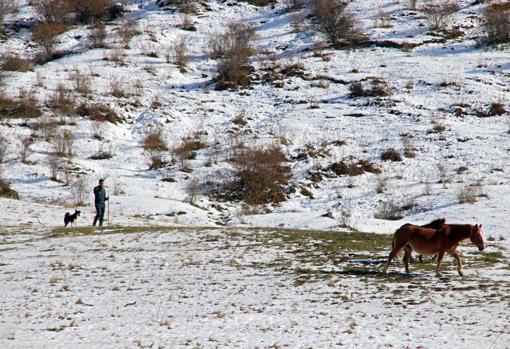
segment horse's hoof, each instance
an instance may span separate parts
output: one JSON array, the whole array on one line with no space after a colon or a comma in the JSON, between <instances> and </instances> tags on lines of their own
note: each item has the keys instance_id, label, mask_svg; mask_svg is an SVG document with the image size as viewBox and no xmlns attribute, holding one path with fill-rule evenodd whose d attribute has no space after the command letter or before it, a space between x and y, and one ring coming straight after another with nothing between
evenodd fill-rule
<instances>
[{"instance_id":1,"label":"horse's hoof","mask_svg":"<svg viewBox=\"0 0 510 349\"><path fill-rule=\"evenodd\" d=\"M464 273L459 271L459 275L462 276L464 276Z\"/></svg>"}]
</instances>

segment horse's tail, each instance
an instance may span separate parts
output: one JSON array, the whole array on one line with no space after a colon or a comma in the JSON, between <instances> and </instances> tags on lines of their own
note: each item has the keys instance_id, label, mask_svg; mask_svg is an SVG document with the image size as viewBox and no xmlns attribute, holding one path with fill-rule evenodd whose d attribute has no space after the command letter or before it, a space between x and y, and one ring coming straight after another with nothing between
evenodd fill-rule
<instances>
[{"instance_id":1,"label":"horse's tail","mask_svg":"<svg viewBox=\"0 0 510 349\"><path fill-rule=\"evenodd\" d=\"M405 225L396 230L392 238L392 251L394 250L395 246L395 238L398 232L408 224L405 224ZM400 249L395 255L395 260L399 266L402 262L401 251Z\"/></svg>"}]
</instances>

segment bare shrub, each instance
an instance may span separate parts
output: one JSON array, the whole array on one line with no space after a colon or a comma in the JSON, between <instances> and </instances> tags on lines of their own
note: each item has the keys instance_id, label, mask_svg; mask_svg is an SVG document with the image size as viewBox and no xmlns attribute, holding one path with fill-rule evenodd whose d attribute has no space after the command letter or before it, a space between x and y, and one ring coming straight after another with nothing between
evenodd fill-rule
<instances>
[{"instance_id":1,"label":"bare shrub","mask_svg":"<svg viewBox=\"0 0 510 349\"><path fill-rule=\"evenodd\" d=\"M185 201L191 204L195 204L197 199L200 192L200 185L197 179L191 179L187 184L185 188L186 197Z\"/></svg>"},{"instance_id":2,"label":"bare shrub","mask_svg":"<svg viewBox=\"0 0 510 349\"><path fill-rule=\"evenodd\" d=\"M89 157L93 160L104 160L113 158L112 146L109 142L105 140L101 140L98 145L96 152Z\"/></svg>"},{"instance_id":3,"label":"bare shrub","mask_svg":"<svg viewBox=\"0 0 510 349\"><path fill-rule=\"evenodd\" d=\"M69 157L73 156L74 146L74 136L70 130L63 130L54 137L52 141L53 145L54 154L61 157Z\"/></svg>"},{"instance_id":4,"label":"bare shrub","mask_svg":"<svg viewBox=\"0 0 510 349\"><path fill-rule=\"evenodd\" d=\"M86 75L81 73L78 69L74 69L71 74L71 78L75 91L83 96L87 96L90 95L91 91L91 86L92 84L90 75Z\"/></svg>"},{"instance_id":5,"label":"bare shrub","mask_svg":"<svg viewBox=\"0 0 510 349\"><path fill-rule=\"evenodd\" d=\"M389 160L392 161L402 161L402 157L399 151L394 148L387 148L381 155L381 160L385 161Z\"/></svg>"},{"instance_id":6,"label":"bare shrub","mask_svg":"<svg viewBox=\"0 0 510 349\"><path fill-rule=\"evenodd\" d=\"M0 26L1 26L5 18L8 14L15 13L19 10L17 5L14 1L10 0L0 0Z\"/></svg>"},{"instance_id":7,"label":"bare shrub","mask_svg":"<svg viewBox=\"0 0 510 349\"><path fill-rule=\"evenodd\" d=\"M57 128L58 124L56 121L47 115L42 116L38 121L34 122L31 124L31 128L36 131L38 131L39 135L46 141L50 141L50 140L56 133Z\"/></svg>"},{"instance_id":8,"label":"bare shrub","mask_svg":"<svg viewBox=\"0 0 510 349\"><path fill-rule=\"evenodd\" d=\"M50 22L48 23L42 23L35 27L32 33L32 38L43 50L45 59L49 59L53 56L54 52L54 48L57 42L57 36L65 30L65 26L63 24L56 22Z\"/></svg>"},{"instance_id":9,"label":"bare shrub","mask_svg":"<svg viewBox=\"0 0 510 349\"><path fill-rule=\"evenodd\" d=\"M484 29L484 34L483 41L488 44L497 44L510 42L510 2L505 2L507 3L494 4L486 8L484 12L484 21L483 25Z\"/></svg>"},{"instance_id":10,"label":"bare shrub","mask_svg":"<svg viewBox=\"0 0 510 349\"><path fill-rule=\"evenodd\" d=\"M124 20L120 25L118 29L118 33L119 37L125 48L128 48L131 40L134 36L136 36L139 31L137 21L133 19L128 19L130 20Z\"/></svg>"},{"instance_id":11,"label":"bare shrub","mask_svg":"<svg viewBox=\"0 0 510 349\"><path fill-rule=\"evenodd\" d=\"M83 206L87 200L89 195L89 181L88 177L84 176L76 176L70 181L71 191L72 197L75 205L79 206Z\"/></svg>"},{"instance_id":12,"label":"bare shrub","mask_svg":"<svg viewBox=\"0 0 510 349\"><path fill-rule=\"evenodd\" d=\"M60 170L63 163L64 163L61 157L57 154L53 152L49 152L46 161L48 165L50 172L50 179L54 180L58 180L58 174Z\"/></svg>"},{"instance_id":13,"label":"bare shrub","mask_svg":"<svg viewBox=\"0 0 510 349\"><path fill-rule=\"evenodd\" d=\"M77 16L77 20L83 23L87 23L99 19L104 19L109 20L114 19L122 15L122 6L116 7L113 0L74 0L74 11Z\"/></svg>"},{"instance_id":14,"label":"bare shrub","mask_svg":"<svg viewBox=\"0 0 510 349\"><path fill-rule=\"evenodd\" d=\"M115 77L110 79L110 85L109 83L110 90L110 94L115 97L118 98L124 98L128 96L125 84L121 79Z\"/></svg>"},{"instance_id":15,"label":"bare shrub","mask_svg":"<svg viewBox=\"0 0 510 349\"><path fill-rule=\"evenodd\" d=\"M0 164L4 163L5 161L9 145L9 141L8 138L3 135L0 135Z\"/></svg>"},{"instance_id":16,"label":"bare shrub","mask_svg":"<svg viewBox=\"0 0 510 349\"><path fill-rule=\"evenodd\" d=\"M198 131L193 134L182 138L180 142L171 150L172 156L178 159L181 165L181 169L185 167L185 161L193 158L194 151L204 148L204 144L201 138L201 135Z\"/></svg>"},{"instance_id":17,"label":"bare shrub","mask_svg":"<svg viewBox=\"0 0 510 349\"><path fill-rule=\"evenodd\" d=\"M359 33L356 27L356 22L357 20L353 14L346 10L348 3L342 0L315 0L314 9L314 13L318 20L319 24L319 28L326 36L334 48L339 48L344 44L359 38Z\"/></svg>"},{"instance_id":18,"label":"bare shrub","mask_svg":"<svg viewBox=\"0 0 510 349\"><path fill-rule=\"evenodd\" d=\"M385 192L387 187L388 179L386 176L377 176L376 189L376 193L383 193Z\"/></svg>"},{"instance_id":19,"label":"bare shrub","mask_svg":"<svg viewBox=\"0 0 510 349\"><path fill-rule=\"evenodd\" d=\"M146 162L149 166L149 170L154 170L159 169L165 166L167 163L163 158L163 154L161 151L149 149L150 150L144 150L143 154Z\"/></svg>"},{"instance_id":20,"label":"bare shrub","mask_svg":"<svg viewBox=\"0 0 510 349\"><path fill-rule=\"evenodd\" d=\"M487 196L488 195L484 192L483 187L481 181L477 181L469 185L467 185L460 189L457 196L459 203L473 203L477 202L478 198L483 196Z\"/></svg>"},{"instance_id":21,"label":"bare shrub","mask_svg":"<svg viewBox=\"0 0 510 349\"><path fill-rule=\"evenodd\" d=\"M443 185L446 189L447 183L451 182L450 181L450 171L448 166L447 163L443 162L438 162L436 165L437 170L439 175L440 181Z\"/></svg>"},{"instance_id":22,"label":"bare shrub","mask_svg":"<svg viewBox=\"0 0 510 349\"><path fill-rule=\"evenodd\" d=\"M180 29L188 31L196 31L195 23L193 22L192 18L188 14L184 14L182 17L182 20L180 25L179 26Z\"/></svg>"},{"instance_id":23,"label":"bare shrub","mask_svg":"<svg viewBox=\"0 0 510 349\"><path fill-rule=\"evenodd\" d=\"M68 18L72 10L72 1L52 0L35 0L31 2L34 7L37 14L42 18L45 23L51 23L60 22Z\"/></svg>"},{"instance_id":24,"label":"bare shrub","mask_svg":"<svg viewBox=\"0 0 510 349\"><path fill-rule=\"evenodd\" d=\"M6 71L12 71L25 72L31 70L31 64L30 60L23 58L16 54L5 54L0 59L1 64L0 69Z\"/></svg>"},{"instance_id":25,"label":"bare shrub","mask_svg":"<svg viewBox=\"0 0 510 349\"><path fill-rule=\"evenodd\" d=\"M351 93L351 97L383 97L391 95L393 91L391 87L387 81L381 78L377 77L370 77L353 83L349 85L349 89Z\"/></svg>"},{"instance_id":26,"label":"bare shrub","mask_svg":"<svg viewBox=\"0 0 510 349\"><path fill-rule=\"evenodd\" d=\"M191 58L187 44L186 38L182 38L176 42L172 45L170 49L169 56L166 60L176 65L183 71L189 63Z\"/></svg>"},{"instance_id":27,"label":"bare shrub","mask_svg":"<svg viewBox=\"0 0 510 349\"><path fill-rule=\"evenodd\" d=\"M416 155L416 148L412 140L412 136L408 134L407 134L402 137L402 142L404 149L404 156L407 158L414 158Z\"/></svg>"},{"instance_id":28,"label":"bare shrub","mask_svg":"<svg viewBox=\"0 0 510 349\"><path fill-rule=\"evenodd\" d=\"M74 113L75 108L74 101L69 93L68 89L61 83L59 83L56 88L54 93L47 102L47 105L54 110L65 115L70 115Z\"/></svg>"},{"instance_id":29,"label":"bare shrub","mask_svg":"<svg viewBox=\"0 0 510 349\"><path fill-rule=\"evenodd\" d=\"M402 208L398 206L395 202L388 200L389 201L385 201L379 211L375 214L375 218L379 219L390 220L398 220L402 218L403 217L402 213Z\"/></svg>"},{"instance_id":30,"label":"bare shrub","mask_svg":"<svg viewBox=\"0 0 510 349\"><path fill-rule=\"evenodd\" d=\"M18 199L20 198L18 193L13 189L12 189L11 185L8 181L4 179L0 169L0 197L4 197L14 199Z\"/></svg>"},{"instance_id":31,"label":"bare shrub","mask_svg":"<svg viewBox=\"0 0 510 349\"><path fill-rule=\"evenodd\" d=\"M452 15L460 10L460 6L454 1L449 0L447 1L434 1L431 3L424 5L421 9L425 16L430 30L438 30L443 29L447 26Z\"/></svg>"},{"instance_id":32,"label":"bare shrub","mask_svg":"<svg viewBox=\"0 0 510 349\"><path fill-rule=\"evenodd\" d=\"M233 192L230 194L251 205L257 205L275 203L286 201L285 188L291 176L291 168L285 164L287 159L281 148L276 143L265 147L258 146L240 149L231 161L235 169L235 179L232 186Z\"/></svg>"},{"instance_id":33,"label":"bare shrub","mask_svg":"<svg viewBox=\"0 0 510 349\"><path fill-rule=\"evenodd\" d=\"M110 50L105 58L110 61L122 66L125 65L125 57L124 50L121 48L114 48Z\"/></svg>"},{"instance_id":34,"label":"bare shrub","mask_svg":"<svg viewBox=\"0 0 510 349\"><path fill-rule=\"evenodd\" d=\"M105 22L100 21L91 29L89 37L89 43L90 47L95 48L105 48L106 46L106 38L107 34L106 27L104 23Z\"/></svg>"},{"instance_id":35,"label":"bare shrub","mask_svg":"<svg viewBox=\"0 0 510 349\"><path fill-rule=\"evenodd\" d=\"M88 115L90 115L91 122L92 121L105 122L109 122L115 124L123 121L123 118L117 115L115 111L108 106L103 104L94 104L88 108Z\"/></svg>"},{"instance_id":36,"label":"bare shrub","mask_svg":"<svg viewBox=\"0 0 510 349\"><path fill-rule=\"evenodd\" d=\"M255 29L251 24L239 22L232 22L227 25L226 31L219 33L213 33L209 38L209 51L211 58L219 59L218 70L218 75L216 79L216 89L220 90L225 89L243 87L248 86L251 82L250 74L252 69L249 63L248 58L255 52L251 45L255 37Z\"/></svg>"},{"instance_id":37,"label":"bare shrub","mask_svg":"<svg viewBox=\"0 0 510 349\"><path fill-rule=\"evenodd\" d=\"M418 9L417 8L418 0L408 0L407 3L408 3L409 9L414 10Z\"/></svg>"},{"instance_id":38,"label":"bare shrub","mask_svg":"<svg viewBox=\"0 0 510 349\"><path fill-rule=\"evenodd\" d=\"M150 130L145 136L143 140L143 146L144 150L149 150L164 151L168 150L168 149L167 145L163 137L163 132L161 128L157 128Z\"/></svg>"},{"instance_id":39,"label":"bare shrub","mask_svg":"<svg viewBox=\"0 0 510 349\"><path fill-rule=\"evenodd\" d=\"M33 90L27 90L23 88L19 88L19 94L17 99L9 97L3 90L0 90L0 119L5 118L13 118L30 119L39 117L42 113L38 106L38 103L35 97Z\"/></svg>"},{"instance_id":40,"label":"bare shrub","mask_svg":"<svg viewBox=\"0 0 510 349\"><path fill-rule=\"evenodd\" d=\"M333 172L339 176L345 175L352 176L356 176L364 174L366 172L378 174L382 171L373 164L367 160L360 160L352 157L348 157L329 165L326 169Z\"/></svg>"},{"instance_id":41,"label":"bare shrub","mask_svg":"<svg viewBox=\"0 0 510 349\"><path fill-rule=\"evenodd\" d=\"M27 164L28 162L28 157L32 154L34 153L33 149L31 148L35 141L33 137L31 136L24 136L19 139L19 146L17 149L19 158L21 162Z\"/></svg>"}]
</instances>

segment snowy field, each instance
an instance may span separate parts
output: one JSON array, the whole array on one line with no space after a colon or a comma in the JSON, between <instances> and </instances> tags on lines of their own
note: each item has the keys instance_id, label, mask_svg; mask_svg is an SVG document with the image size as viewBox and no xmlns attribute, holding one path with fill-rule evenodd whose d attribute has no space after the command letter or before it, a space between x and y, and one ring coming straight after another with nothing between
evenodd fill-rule
<instances>
[{"instance_id":1,"label":"snowy field","mask_svg":"<svg viewBox=\"0 0 510 349\"><path fill-rule=\"evenodd\" d=\"M510 230L507 223L510 212L510 51L508 45L480 46L485 1L459 0L460 10L453 15L445 32L429 32L423 12L408 9L408 1L378 0L351 0L349 7L373 45L349 50L332 50L310 18L310 8L292 9L282 0L274 6L258 7L239 1L201 0L196 15L189 15L196 31L181 30L184 15L173 6L161 9L149 0L128 0L124 18L106 23L106 48L89 48L90 25L74 25L57 37L56 49L67 52L63 57L21 72L8 72L0 89L10 98L18 98L21 90L33 95L43 115L39 119L27 120L0 115L0 135L9 143L0 174L20 196L20 200L0 198L0 349L39 348L437 348L510 349ZM231 150L239 141L249 145L276 143L282 146L292 172L285 203L247 208L239 202L217 200L203 191L190 201L189 183L205 183L232 176ZM458 277L452 257L445 257L443 278L434 277L433 262L413 263L408 277L394 264L387 278L380 273L391 244L390 234L406 222L422 224L443 216L450 223L483 224L488 249L480 253L469 243L461 247L466 276ZM215 91L218 62L207 54L208 39L235 19L255 25L252 87L239 90ZM32 59L39 51L29 31L38 21L29 0L19 0L20 12L5 17L4 33L0 35L0 53ZM61 83L75 105L101 103L124 118L121 123L93 122L89 116L63 115L49 107ZM57 132L71 131L75 147L52 180L48 160L54 146L36 122L58 120ZM105 178L110 200L108 229L94 230L89 227L95 215L90 193L99 178ZM150 171L143 145L145 135L153 129L161 129L168 150L162 155L167 165ZM326 169L337 161L351 158L369 161L382 171L355 176L335 175ZM386 82L391 94L383 97L352 97L350 85L375 77ZM61 230L64 214L77 208L71 180L84 179L86 199L76 228ZM199 137L204 146L181 165L171 151L187 136ZM177 40L185 40L192 58L184 70L165 58ZM75 91L75 71L90 79L91 91L86 96ZM415 154L398 161L383 161L380 154L389 148ZM19 160L20 139L30 135L35 138L26 161ZM270 65L277 72L297 66L297 74L282 74L271 82L262 78ZM119 35L126 24L135 23L136 34L126 44ZM403 218L395 221L380 218L387 206L394 206ZM506 110L500 115L485 115L495 103ZM99 160L92 157L101 150L111 151L112 158ZM125 94L112 95L115 81ZM462 192L474 195L469 202L461 200ZM245 125L234 122L243 115Z\"/></svg>"},{"instance_id":2,"label":"snowy field","mask_svg":"<svg viewBox=\"0 0 510 349\"><path fill-rule=\"evenodd\" d=\"M307 348L510 348L510 338L508 242L489 241L485 252L479 253L473 245L461 246L466 276L458 277L452 257L447 257L443 265L444 278L433 277L433 262L412 263L412 275L405 276L402 267L392 266L388 277L381 276L380 270L391 243L388 235L376 234L260 229L121 227L96 230L89 228L63 229L7 227L0 231L0 283L2 287L0 298L0 348Z\"/></svg>"}]
</instances>

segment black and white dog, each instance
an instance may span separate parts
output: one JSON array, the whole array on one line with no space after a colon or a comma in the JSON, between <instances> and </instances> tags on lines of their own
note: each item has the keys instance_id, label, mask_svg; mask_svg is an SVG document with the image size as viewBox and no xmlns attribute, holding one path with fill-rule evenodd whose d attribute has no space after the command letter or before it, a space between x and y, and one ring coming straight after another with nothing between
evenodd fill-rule
<instances>
[{"instance_id":1,"label":"black and white dog","mask_svg":"<svg viewBox=\"0 0 510 349\"><path fill-rule=\"evenodd\" d=\"M76 223L75 222L80 215L81 213L81 211L77 210L75 210L74 214L71 214L67 212L66 213L64 218L65 228L70 222L72 226L73 222L76 226Z\"/></svg>"}]
</instances>

